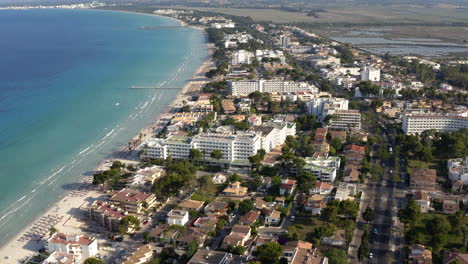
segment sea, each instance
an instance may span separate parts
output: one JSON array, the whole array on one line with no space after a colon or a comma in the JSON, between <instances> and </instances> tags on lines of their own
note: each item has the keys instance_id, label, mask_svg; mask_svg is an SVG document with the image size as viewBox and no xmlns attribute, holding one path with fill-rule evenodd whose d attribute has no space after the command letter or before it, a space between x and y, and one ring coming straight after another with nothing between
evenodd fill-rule
<instances>
[{"instance_id":1,"label":"sea","mask_svg":"<svg viewBox=\"0 0 468 264\"><path fill-rule=\"evenodd\" d=\"M27 10L0 10L0 245L6 242L56 201L85 175L94 169L99 162L121 148L171 102L178 93L178 89L131 89L132 86L171 88L180 87L188 80L206 57L205 36L201 30L185 27L143 29L139 27L178 26L178 22L172 19L149 15L109 11L48 9Z\"/></svg>"}]
</instances>

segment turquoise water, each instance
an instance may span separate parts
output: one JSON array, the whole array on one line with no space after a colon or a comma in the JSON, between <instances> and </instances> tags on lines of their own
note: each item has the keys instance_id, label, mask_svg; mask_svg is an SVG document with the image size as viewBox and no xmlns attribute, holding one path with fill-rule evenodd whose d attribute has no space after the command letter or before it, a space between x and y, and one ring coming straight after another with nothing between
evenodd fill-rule
<instances>
[{"instance_id":1,"label":"turquoise water","mask_svg":"<svg viewBox=\"0 0 468 264\"><path fill-rule=\"evenodd\" d=\"M155 16L91 10L0 10L0 220L0 244L5 242L63 194L68 184L79 182L83 173L93 169L99 161L128 142L131 138L175 97L177 90L128 89L132 86L160 86L181 87L200 64L206 55L203 32L189 28L172 28L148 30L137 29L143 26L177 25L176 21Z\"/></svg>"}]
</instances>

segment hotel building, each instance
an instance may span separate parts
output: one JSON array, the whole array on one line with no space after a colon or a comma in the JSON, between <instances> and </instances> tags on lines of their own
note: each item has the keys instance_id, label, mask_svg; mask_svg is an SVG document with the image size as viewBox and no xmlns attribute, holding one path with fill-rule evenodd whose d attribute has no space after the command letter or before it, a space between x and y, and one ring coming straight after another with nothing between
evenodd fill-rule
<instances>
[{"instance_id":1,"label":"hotel building","mask_svg":"<svg viewBox=\"0 0 468 264\"><path fill-rule=\"evenodd\" d=\"M403 114L402 119L402 128L405 134L407 135L420 133L426 130L435 130L439 132L451 132L456 131L463 128L468 128L468 110L463 111L445 114L429 113L407 113Z\"/></svg>"},{"instance_id":2,"label":"hotel building","mask_svg":"<svg viewBox=\"0 0 468 264\"><path fill-rule=\"evenodd\" d=\"M234 96L245 96L257 91L262 93L266 92L271 93L298 92L304 92L308 91L317 93L319 91L316 87L305 82L296 82L277 80L259 80L257 81L234 81L228 82L229 93Z\"/></svg>"}]
</instances>

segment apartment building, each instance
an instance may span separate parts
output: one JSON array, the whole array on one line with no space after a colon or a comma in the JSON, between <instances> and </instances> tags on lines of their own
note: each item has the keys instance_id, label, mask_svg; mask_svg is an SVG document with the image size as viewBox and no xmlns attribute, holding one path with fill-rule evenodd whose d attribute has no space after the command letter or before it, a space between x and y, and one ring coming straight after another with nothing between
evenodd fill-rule
<instances>
[{"instance_id":1,"label":"apartment building","mask_svg":"<svg viewBox=\"0 0 468 264\"><path fill-rule=\"evenodd\" d=\"M117 206L130 213L138 214L142 213L150 207L156 202L156 197L154 193L150 193L140 192L128 189L124 189L112 195L109 199L109 202ZM147 206L147 208L144 207Z\"/></svg>"},{"instance_id":2,"label":"apartment building","mask_svg":"<svg viewBox=\"0 0 468 264\"><path fill-rule=\"evenodd\" d=\"M235 66L243 64L251 64L253 59L255 57L254 53L244 50L237 50L232 53L231 65Z\"/></svg>"},{"instance_id":3,"label":"apartment building","mask_svg":"<svg viewBox=\"0 0 468 264\"><path fill-rule=\"evenodd\" d=\"M330 124L331 122L330 127L333 129L348 129L355 128L360 129L361 127L361 115L359 111L360 110L336 110L334 111L328 111L328 115L333 115L335 117L331 119Z\"/></svg>"},{"instance_id":4,"label":"apartment building","mask_svg":"<svg viewBox=\"0 0 468 264\"><path fill-rule=\"evenodd\" d=\"M322 98L314 98L307 102L308 113L316 115L321 121L329 114L329 111L336 110L347 110L348 108L349 101L344 98L324 97Z\"/></svg>"},{"instance_id":5,"label":"apartment building","mask_svg":"<svg viewBox=\"0 0 468 264\"><path fill-rule=\"evenodd\" d=\"M249 131L261 134L261 148L265 150L267 153L278 146L284 143L286 137L290 135L294 136L296 133L296 127L295 123L274 123L270 122L265 124L262 126L253 126Z\"/></svg>"},{"instance_id":6,"label":"apartment building","mask_svg":"<svg viewBox=\"0 0 468 264\"><path fill-rule=\"evenodd\" d=\"M453 181L461 181L464 185L468 185L468 157L464 157L464 158L451 159L447 161L447 165L449 173L449 178Z\"/></svg>"},{"instance_id":7,"label":"apartment building","mask_svg":"<svg viewBox=\"0 0 468 264\"><path fill-rule=\"evenodd\" d=\"M434 112L426 113L404 113L402 117L402 126L403 130L406 135L420 133L426 130L435 130L439 132L451 132L456 131L463 128L468 128L468 110L463 110L465 111L461 111L444 114L432 113Z\"/></svg>"},{"instance_id":8,"label":"apartment building","mask_svg":"<svg viewBox=\"0 0 468 264\"><path fill-rule=\"evenodd\" d=\"M98 248L97 241L94 237L86 235L78 235L62 233L55 233L47 240L45 245L46 251L50 253L55 252L61 252L70 253L75 255L79 258L83 260L94 256L98 253Z\"/></svg>"},{"instance_id":9,"label":"apartment building","mask_svg":"<svg viewBox=\"0 0 468 264\"><path fill-rule=\"evenodd\" d=\"M361 80L364 81L369 81L376 82L380 81L380 69L371 67L369 66L364 66L361 72Z\"/></svg>"},{"instance_id":10,"label":"apartment building","mask_svg":"<svg viewBox=\"0 0 468 264\"><path fill-rule=\"evenodd\" d=\"M306 164L303 168L303 170L311 173L315 176L317 180L324 182L333 182L335 179L340 166L341 161L339 157L316 157L318 158L310 157L306 157L304 160ZM293 172L297 172L297 168L293 168Z\"/></svg>"},{"instance_id":11,"label":"apartment building","mask_svg":"<svg viewBox=\"0 0 468 264\"><path fill-rule=\"evenodd\" d=\"M307 91L316 93L318 92L318 88L305 82L297 82L278 80L254 80L250 81L232 81L228 82L229 93L234 96L246 96L256 91L261 92L275 93L294 92L307 92Z\"/></svg>"},{"instance_id":12,"label":"apartment building","mask_svg":"<svg viewBox=\"0 0 468 264\"><path fill-rule=\"evenodd\" d=\"M89 215L90 219L98 222L98 224L106 228L112 232L118 230L121 219L128 215L127 211L122 210L122 208L116 206L106 201L95 200L92 205L87 208Z\"/></svg>"},{"instance_id":13,"label":"apartment building","mask_svg":"<svg viewBox=\"0 0 468 264\"><path fill-rule=\"evenodd\" d=\"M286 62L286 58L284 55L283 51L279 50L256 50L255 53L255 57L256 57L258 61L262 61L265 58L270 59L275 58L273 59L278 59L280 60L280 64L285 64Z\"/></svg>"},{"instance_id":14,"label":"apartment building","mask_svg":"<svg viewBox=\"0 0 468 264\"><path fill-rule=\"evenodd\" d=\"M316 56L311 56L305 59L312 65L310 66L312 66L317 69L324 68L329 66L338 65L341 63L340 58L338 58L331 56L320 56L314 55Z\"/></svg>"}]
</instances>

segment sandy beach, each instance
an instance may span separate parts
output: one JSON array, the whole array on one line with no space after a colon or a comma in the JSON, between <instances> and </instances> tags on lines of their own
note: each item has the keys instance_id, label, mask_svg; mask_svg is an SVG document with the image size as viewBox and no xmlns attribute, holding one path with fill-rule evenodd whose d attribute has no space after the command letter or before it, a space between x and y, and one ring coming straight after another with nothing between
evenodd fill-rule
<instances>
[{"instance_id":1,"label":"sandy beach","mask_svg":"<svg viewBox=\"0 0 468 264\"><path fill-rule=\"evenodd\" d=\"M76 233L85 233L96 236L99 242L104 240L106 236L102 236L82 230L86 223L87 216L85 208L96 200L106 198L105 194L99 191L97 187L91 184L93 176L88 175L83 175L82 181L74 186L61 197L56 203L52 204L49 208L3 246L0 250L0 264L15 264L19 263L33 255L40 249L44 247L44 239L50 235L50 228L53 227L61 232ZM159 131L164 127L164 122L160 121L169 118L183 106L183 101L187 101L191 96L199 91L207 81L205 77L205 73L214 66L211 57L214 52L215 48L213 44L207 44L207 54L206 59L198 68L190 80L188 80L171 103L162 111L146 126L139 131L131 141L143 142ZM104 170L112 160L120 160L126 164L136 163L138 160L137 150L130 150L128 145L123 147L119 150L109 155L105 160L100 162L94 171Z\"/></svg>"}]
</instances>

